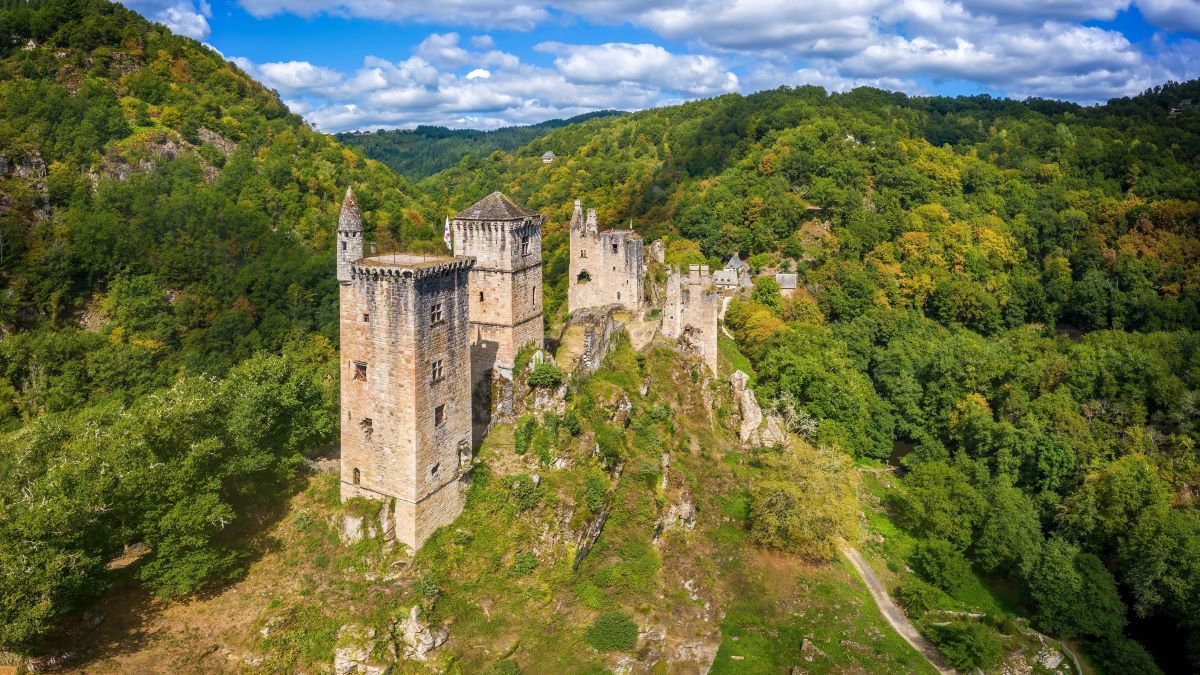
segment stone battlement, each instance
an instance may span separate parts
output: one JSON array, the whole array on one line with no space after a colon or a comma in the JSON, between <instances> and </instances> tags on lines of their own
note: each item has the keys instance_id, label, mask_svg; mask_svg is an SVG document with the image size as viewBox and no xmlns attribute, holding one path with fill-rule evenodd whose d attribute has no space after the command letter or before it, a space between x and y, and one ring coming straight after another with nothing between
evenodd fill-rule
<instances>
[{"instance_id":1,"label":"stone battlement","mask_svg":"<svg viewBox=\"0 0 1200 675\"><path fill-rule=\"evenodd\" d=\"M585 217L581 201L576 199L570 225L570 250L568 290L568 309L572 312L587 308L618 305L635 312L641 309L645 291L644 245L641 235L631 229L611 228L600 231L595 208L588 208Z\"/></svg>"},{"instance_id":2,"label":"stone battlement","mask_svg":"<svg viewBox=\"0 0 1200 675\"><path fill-rule=\"evenodd\" d=\"M352 278L370 278L395 277L400 280L425 278L431 276L450 273L473 267L476 258L468 256L444 256L397 253L374 256L353 261L350 266Z\"/></svg>"}]
</instances>

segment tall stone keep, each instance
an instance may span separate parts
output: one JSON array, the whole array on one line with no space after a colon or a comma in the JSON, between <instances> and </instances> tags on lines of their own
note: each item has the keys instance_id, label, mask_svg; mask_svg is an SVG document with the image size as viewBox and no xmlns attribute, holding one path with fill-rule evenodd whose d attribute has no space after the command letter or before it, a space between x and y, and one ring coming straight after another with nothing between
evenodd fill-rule
<instances>
[{"instance_id":1,"label":"tall stone keep","mask_svg":"<svg viewBox=\"0 0 1200 675\"><path fill-rule=\"evenodd\" d=\"M438 528L452 522L461 512L465 502L463 478L470 468L472 440L468 297L469 275L475 260L460 256L382 255L348 261L343 274L343 249L339 240L340 337L341 498L365 497L382 502L386 533L416 550ZM357 231L357 251L361 253L361 223L349 192L339 224L339 234ZM349 245L344 250L348 256L355 250Z\"/></svg>"},{"instance_id":2,"label":"tall stone keep","mask_svg":"<svg viewBox=\"0 0 1200 675\"><path fill-rule=\"evenodd\" d=\"M707 265L690 264L686 274L673 269L669 271L666 287L666 296L661 330L665 337L676 339L687 349L700 355L713 374L717 373L717 327L719 296L713 286L713 279Z\"/></svg>"},{"instance_id":3,"label":"tall stone keep","mask_svg":"<svg viewBox=\"0 0 1200 675\"><path fill-rule=\"evenodd\" d=\"M452 218L455 256L473 256L477 261L470 274L469 318L471 329L471 382L479 382L493 369L501 370L510 378L516 355L522 347L532 344L542 348L544 337L542 292L542 252L541 229L544 217L516 203L500 192L494 192Z\"/></svg>"},{"instance_id":4,"label":"tall stone keep","mask_svg":"<svg viewBox=\"0 0 1200 675\"><path fill-rule=\"evenodd\" d=\"M632 312L642 308L645 280L644 247L642 237L631 229L610 229L599 231L595 209L589 208L585 219L580 200L576 199L570 225L570 251L568 299L568 310L572 312L587 308L620 305Z\"/></svg>"}]
</instances>

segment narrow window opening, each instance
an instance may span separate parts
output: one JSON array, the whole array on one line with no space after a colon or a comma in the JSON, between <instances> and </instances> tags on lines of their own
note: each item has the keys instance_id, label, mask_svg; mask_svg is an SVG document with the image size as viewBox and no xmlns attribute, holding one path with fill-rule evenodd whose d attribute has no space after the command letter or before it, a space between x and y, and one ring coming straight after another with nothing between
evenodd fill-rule
<instances>
[{"instance_id":1,"label":"narrow window opening","mask_svg":"<svg viewBox=\"0 0 1200 675\"><path fill-rule=\"evenodd\" d=\"M347 250L347 243L346 241L342 241L341 244L341 248L343 251Z\"/></svg>"},{"instance_id":2,"label":"narrow window opening","mask_svg":"<svg viewBox=\"0 0 1200 675\"><path fill-rule=\"evenodd\" d=\"M436 302L431 305L430 311L431 323L436 324L443 322L444 318L442 306L442 303Z\"/></svg>"},{"instance_id":3,"label":"narrow window opening","mask_svg":"<svg viewBox=\"0 0 1200 675\"><path fill-rule=\"evenodd\" d=\"M528 255L530 252L530 237L527 235L523 235L521 238L522 255Z\"/></svg>"},{"instance_id":4,"label":"narrow window opening","mask_svg":"<svg viewBox=\"0 0 1200 675\"><path fill-rule=\"evenodd\" d=\"M434 382L438 382L444 378L443 360L439 359L432 362L431 367L431 380Z\"/></svg>"},{"instance_id":5,"label":"narrow window opening","mask_svg":"<svg viewBox=\"0 0 1200 675\"><path fill-rule=\"evenodd\" d=\"M368 313L363 313L362 316L362 321L365 322L369 322L370 320L370 314Z\"/></svg>"},{"instance_id":6,"label":"narrow window opening","mask_svg":"<svg viewBox=\"0 0 1200 675\"><path fill-rule=\"evenodd\" d=\"M618 244L614 242L611 246L612 252L614 254L619 252L618 249Z\"/></svg>"},{"instance_id":7,"label":"narrow window opening","mask_svg":"<svg viewBox=\"0 0 1200 675\"><path fill-rule=\"evenodd\" d=\"M617 292L616 297L617 301L620 301L621 299L621 293L619 292Z\"/></svg>"},{"instance_id":8,"label":"narrow window opening","mask_svg":"<svg viewBox=\"0 0 1200 675\"><path fill-rule=\"evenodd\" d=\"M480 291L479 294L479 302L483 302L484 300L484 295L483 291Z\"/></svg>"},{"instance_id":9,"label":"narrow window opening","mask_svg":"<svg viewBox=\"0 0 1200 675\"><path fill-rule=\"evenodd\" d=\"M536 302L537 298L537 287L538 286L534 285L531 290L531 300L532 302Z\"/></svg>"},{"instance_id":10,"label":"narrow window opening","mask_svg":"<svg viewBox=\"0 0 1200 675\"><path fill-rule=\"evenodd\" d=\"M367 366L366 362L358 361L354 361L354 369L353 380L365 381L367 378Z\"/></svg>"},{"instance_id":11,"label":"narrow window opening","mask_svg":"<svg viewBox=\"0 0 1200 675\"><path fill-rule=\"evenodd\" d=\"M359 485L361 481L361 473L359 468L355 467L352 473L352 480L354 485Z\"/></svg>"},{"instance_id":12,"label":"narrow window opening","mask_svg":"<svg viewBox=\"0 0 1200 675\"><path fill-rule=\"evenodd\" d=\"M580 257L583 258L587 258L587 251L585 250L581 250L580 253Z\"/></svg>"},{"instance_id":13,"label":"narrow window opening","mask_svg":"<svg viewBox=\"0 0 1200 675\"><path fill-rule=\"evenodd\" d=\"M434 421L435 427L442 427L445 422L445 404L437 406L434 411Z\"/></svg>"}]
</instances>

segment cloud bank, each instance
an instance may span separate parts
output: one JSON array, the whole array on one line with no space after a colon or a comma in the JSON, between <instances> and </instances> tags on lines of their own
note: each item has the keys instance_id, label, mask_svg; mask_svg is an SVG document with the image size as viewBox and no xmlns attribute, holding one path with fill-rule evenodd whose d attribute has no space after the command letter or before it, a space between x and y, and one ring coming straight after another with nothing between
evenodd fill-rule
<instances>
[{"instance_id":1,"label":"cloud bank","mask_svg":"<svg viewBox=\"0 0 1200 675\"><path fill-rule=\"evenodd\" d=\"M543 1L445 0L436 4L406 0L235 0L253 17L324 15L411 24L460 26L460 31L432 32L401 61L368 56L354 72L341 72L304 60L241 65L272 87L319 128L330 131L430 123L482 127L531 122L603 108L643 108L693 98L789 85L815 84L837 91L865 85L925 94L948 82L1011 97L1041 96L1090 103L1135 93L1165 81L1200 76L1200 0L839 0L547 0ZM130 6L182 33L207 38L211 12L204 0L128 0ZM636 41L576 44L566 40L538 40L537 34L571 35L560 27L583 24L609 27L640 37ZM497 49L491 32L528 30L533 52L523 57ZM1102 23L1136 12L1150 25L1152 37L1138 42Z\"/></svg>"}]
</instances>

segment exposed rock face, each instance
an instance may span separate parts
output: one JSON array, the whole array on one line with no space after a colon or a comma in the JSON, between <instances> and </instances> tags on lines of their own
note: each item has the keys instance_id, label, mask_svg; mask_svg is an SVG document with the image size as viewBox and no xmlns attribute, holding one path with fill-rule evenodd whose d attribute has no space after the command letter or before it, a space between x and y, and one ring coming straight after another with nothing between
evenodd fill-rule
<instances>
[{"instance_id":1,"label":"exposed rock face","mask_svg":"<svg viewBox=\"0 0 1200 675\"><path fill-rule=\"evenodd\" d=\"M237 148L237 144L215 132L201 126L197 131L198 138L203 143L207 143L212 145L218 149L228 158Z\"/></svg>"},{"instance_id":2,"label":"exposed rock face","mask_svg":"<svg viewBox=\"0 0 1200 675\"><path fill-rule=\"evenodd\" d=\"M748 387L749 376L739 370L730 376L734 396L738 403L741 415L741 421L738 431L739 439L744 446L763 447L782 444L787 441L787 433L782 422L775 415L764 414L756 399L754 392Z\"/></svg>"},{"instance_id":3,"label":"exposed rock face","mask_svg":"<svg viewBox=\"0 0 1200 675\"><path fill-rule=\"evenodd\" d=\"M388 666L371 663L371 654L375 639L375 630L354 624L348 624L339 629L337 644L334 654L334 671L336 675L384 675Z\"/></svg>"},{"instance_id":4,"label":"exposed rock face","mask_svg":"<svg viewBox=\"0 0 1200 675\"><path fill-rule=\"evenodd\" d=\"M702 673L707 673L711 668L719 647L719 642L691 642L678 645L673 654L673 665L680 666L687 664L695 664L696 669Z\"/></svg>"},{"instance_id":5,"label":"exposed rock face","mask_svg":"<svg viewBox=\"0 0 1200 675\"><path fill-rule=\"evenodd\" d=\"M604 358L613 346L612 338L621 329L621 324L613 319L611 309L579 310L572 315L572 322L583 323L584 329L583 349L575 366L576 373L591 373L598 369Z\"/></svg>"},{"instance_id":6,"label":"exposed rock face","mask_svg":"<svg viewBox=\"0 0 1200 675\"><path fill-rule=\"evenodd\" d=\"M420 622L419 607L414 605L411 610L409 616L398 624L397 631L400 635L404 647L402 657L424 661L434 649L445 643L449 636L448 630L443 626L433 626Z\"/></svg>"}]
</instances>

